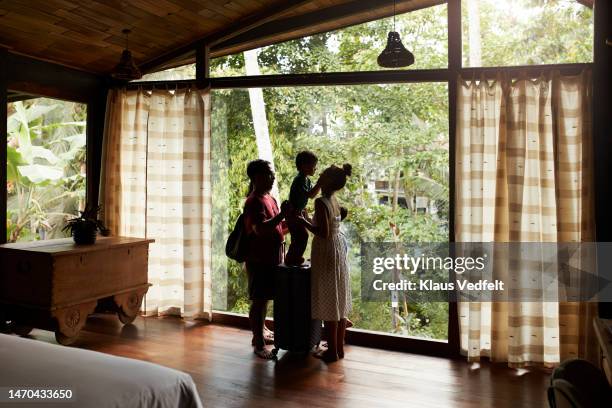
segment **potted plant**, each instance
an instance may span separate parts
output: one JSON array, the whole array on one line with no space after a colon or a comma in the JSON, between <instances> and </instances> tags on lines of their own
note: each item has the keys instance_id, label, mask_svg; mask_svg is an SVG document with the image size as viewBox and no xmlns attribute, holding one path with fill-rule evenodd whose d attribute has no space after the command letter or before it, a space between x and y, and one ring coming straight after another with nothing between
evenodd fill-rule
<instances>
[{"instance_id":1,"label":"potted plant","mask_svg":"<svg viewBox=\"0 0 612 408\"><path fill-rule=\"evenodd\" d=\"M65 231L69 230L76 244L95 244L97 233L99 231L104 235L108 235L108 231L99 219L97 218L100 211L100 206L92 206L86 205L84 211L79 211L80 215L67 221L67 225L61 230Z\"/></svg>"}]
</instances>

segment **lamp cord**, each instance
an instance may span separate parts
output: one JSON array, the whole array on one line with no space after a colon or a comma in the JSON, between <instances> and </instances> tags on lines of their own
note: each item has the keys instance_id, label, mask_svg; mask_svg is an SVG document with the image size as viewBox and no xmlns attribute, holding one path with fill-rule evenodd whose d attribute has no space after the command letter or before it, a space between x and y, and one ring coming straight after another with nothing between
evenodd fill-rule
<instances>
[{"instance_id":1,"label":"lamp cord","mask_svg":"<svg viewBox=\"0 0 612 408\"><path fill-rule=\"evenodd\" d=\"M394 0L393 3L393 30L395 33L396 29L396 0Z\"/></svg>"}]
</instances>

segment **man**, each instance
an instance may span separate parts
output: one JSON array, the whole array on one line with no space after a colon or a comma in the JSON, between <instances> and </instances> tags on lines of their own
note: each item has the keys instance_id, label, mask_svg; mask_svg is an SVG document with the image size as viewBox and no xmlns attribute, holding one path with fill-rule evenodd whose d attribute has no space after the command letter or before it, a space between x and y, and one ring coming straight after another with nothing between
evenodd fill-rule
<instances>
[{"instance_id":1,"label":"man","mask_svg":"<svg viewBox=\"0 0 612 408\"><path fill-rule=\"evenodd\" d=\"M250 180L250 192L244 207L245 230L248 235L248 248L246 260L246 268L248 276L248 289L251 302L249 318L253 334L252 342L255 354L264 359L274 358L273 354L265 347L266 339L264 335L266 314L268 302L274 295L274 275L276 267L283 262L283 250L284 236L287 231L283 222L287 209L287 204L283 203L280 211L275 199L269 194L276 178L269 162L264 160L254 160L247 165L247 174ZM274 340L269 337L268 341Z\"/></svg>"}]
</instances>

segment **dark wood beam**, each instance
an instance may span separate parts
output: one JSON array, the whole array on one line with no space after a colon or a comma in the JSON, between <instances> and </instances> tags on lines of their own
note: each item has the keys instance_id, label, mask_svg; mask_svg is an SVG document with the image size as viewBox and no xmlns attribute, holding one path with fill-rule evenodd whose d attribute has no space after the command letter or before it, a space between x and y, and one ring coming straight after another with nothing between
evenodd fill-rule
<instances>
[{"instance_id":1,"label":"dark wood beam","mask_svg":"<svg viewBox=\"0 0 612 408\"><path fill-rule=\"evenodd\" d=\"M171 60L187 53L192 52L201 44L213 44L217 42L227 40L246 31L268 22L304 4L308 3L308 0L288 0L282 5L278 5L268 8L261 12L245 18L221 30L193 41L190 43L167 52L157 57L143 63L139 67L144 73L154 71L157 67L161 66Z\"/></svg>"},{"instance_id":2,"label":"dark wood beam","mask_svg":"<svg viewBox=\"0 0 612 408\"><path fill-rule=\"evenodd\" d=\"M199 89L210 87L210 79L196 80L189 79L189 80L169 80L148 81L124 83L117 83L113 84L112 88L124 88L133 90L136 89L141 89L150 90L159 87L166 87L182 89L182 88L195 87Z\"/></svg>"},{"instance_id":3,"label":"dark wood beam","mask_svg":"<svg viewBox=\"0 0 612 408\"><path fill-rule=\"evenodd\" d=\"M290 32L306 29L330 22L337 21L377 10L387 9L383 12L374 14L365 19L361 19L358 23L379 19L392 15L394 0L355 0L350 2L329 7L301 15L288 17L263 24L230 39L225 40L211 46L211 53L216 56L232 53L231 49L237 46L266 38L272 38L266 45L287 40L283 39L274 41L273 37ZM397 4L397 14L402 13L420 8L409 2L399 0ZM423 6L427 7L446 2L444 0L434 1L424 2ZM336 28L340 28L353 24L345 23Z\"/></svg>"},{"instance_id":4,"label":"dark wood beam","mask_svg":"<svg viewBox=\"0 0 612 408\"><path fill-rule=\"evenodd\" d=\"M0 139L0 244L6 243L7 233L7 101L7 79L6 75L7 69L7 59L8 53L6 49L0 47L0 135L3 135Z\"/></svg>"},{"instance_id":5,"label":"dark wood beam","mask_svg":"<svg viewBox=\"0 0 612 408\"><path fill-rule=\"evenodd\" d=\"M7 56L7 65L6 70L8 89L35 96L44 96L84 103L88 103L90 96L94 94L104 81L103 77L51 63L15 54L9 52Z\"/></svg>"},{"instance_id":6,"label":"dark wood beam","mask_svg":"<svg viewBox=\"0 0 612 408\"><path fill-rule=\"evenodd\" d=\"M199 44L196 50L196 80L199 81L205 80L205 79L210 77L210 49L209 45L205 44Z\"/></svg>"},{"instance_id":7,"label":"dark wood beam","mask_svg":"<svg viewBox=\"0 0 612 408\"><path fill-rule=\"evenodd\" d=\"M592 105L593 119L594 166L595 176L594 186L595 194L595 211L596 237L597 241L612 241L612 213L610 209L612 205L612 189L609 182L612 171L612 145L609 140L612 133L612 123L609 118L612 111L612 81L610 77L612 70L612 47L606 44L606 40L612 38L612 3L608 0L596 0L594 6L594 57L593 80L593 101ZM612 318L612 303L601 302L599 306L599 313L601 317ZM599 275L604 276L610 271L601 271Z\"/></svg>"},{"instance_id":8,"label":"dark wood beam","mask_svg":"<svg viewBox=\"0 0 612 408\"><path fill-rule=\"evenodd\" d=\"M432 70L396 70L380 71L307 74L273 75L265 75L242 77L235 77L211 78L201 83L193 80L155 81L136 82L123 85L129 89L145 88L146 89L158 86L185 87L196 85L200 88L210 86L214 89L235 88L262 87L305 86L338 85L393 83L426 82L444 82L448 80L448 70L444 69Z\"/></svg>"},{"instance_id":9,"label":"dark wood beam","mask_svg":"<svg viewBox=\"0 0 612 408\"><path fill-rule=\"evenodd\" d=\"M87 104L86 153L86 174L87 180L86 201L92 205L97 205L99 202L99 192L102 163L103 138L106 115L106 102L108 90L106 86L102 85L95 90L91 95Z\"/></svg>"},{"instance_id":10,"label":"dark wood beam","mask_svg":"<svg viewBox=\"0 0 612 408\"><path fill-rule=\"evenodd\" d=\"M338 85L371 84L394 83L427 82L443 82L448 80L448 69L433 69L431 70L398 70L376 71L323 73L280 75L266 75L242 77L210 78L212 88L231 88L264 87L305 86Z\"/></svg>"},{"instance_id":11,"label":"dark wood beam","mask_svg":"<svg viewBox=\"0 0 612 408\"><path fill-rule=\"evenodd\" d=\"M251 17L249 17L238 23L233 27L226 28L210 36L208 36L206 42L212 46L220 42L225 41L261 25L273 21L284 14L292 11L303 5L308 4L310 0L286 0L285 4L272 7L262 12Z\"/></svg>"},{"instance_id":12,"label":"dark wood beam","mask_svg":"<svg viewBox=\"0 0 612 408\"><path fill-rule=\"evenodd\" d=\"M495 78L500 71L511 77L518 77L523 74L534 77L556 70L565 75L577 74L586 68L593 67L588 63L579 63L577 64L566 64L531 66L462 68L457 71L446 69L414 70L398 70L347 72L319 73L280 75L268 75L233 77L215 77L202 81L187 80L134 82L126 84L116 84L117 87L126 87L130 89L144 88L149 89L160 86L181 87L197 86L198 88L209 87L216 89L262 87L345 85L426 82L449 82L459 74L465 77L480 77Z\"/></svg>"},{"instance_id":13,"label":"dark wood beam","mask_svg":"<svg viewBox=\"0 0 612 408\"><path fill-rule=\"evenodd\" d=\"M462 66L462 38L461 15L461 0L449 0L447 5L448 37L448 57L449 77L448 86L449 152L449 242L455 242L455 170L456 156L455 151L456 141L458 94L457 90L458 82L458 76L460 75ZM460 352L460 333L458 305L455 299L449 303L448 334L449 344L453 355L459 356Z\"/></svg>"}]
</instances>

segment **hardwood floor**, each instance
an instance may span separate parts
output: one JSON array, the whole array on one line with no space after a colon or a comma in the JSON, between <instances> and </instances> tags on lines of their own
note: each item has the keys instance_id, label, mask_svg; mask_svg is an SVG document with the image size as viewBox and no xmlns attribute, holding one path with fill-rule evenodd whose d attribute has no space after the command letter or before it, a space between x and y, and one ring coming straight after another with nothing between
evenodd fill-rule
<instances>
[{"instance_id":1,"label":"hardwood floor","mask_svg":"<svg viewBox=\"0 0 612 408\"><path fill-rule=\"evenodd\" d=\"M261 360L254 356L250 347L250 332L236 328L212 324L186 322L176 318L137 318L134 325L122 327L114 315L93 315L73 346L152 362L187 372L193 377L203 402L206 407L364 407L546 407L546 387L548 383L548 373L538 370L513 370L501 365L484 364L471 365L464 361L372 349L348 345L344 361L328 365L312 357L302 358L280 353L278 363ZM55 342L52 332L33 330L31 337L50 342Z\"/></svg>"}]
</instances>

